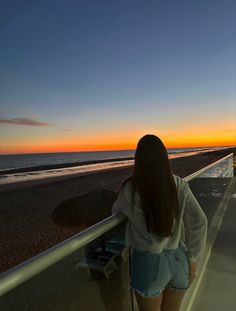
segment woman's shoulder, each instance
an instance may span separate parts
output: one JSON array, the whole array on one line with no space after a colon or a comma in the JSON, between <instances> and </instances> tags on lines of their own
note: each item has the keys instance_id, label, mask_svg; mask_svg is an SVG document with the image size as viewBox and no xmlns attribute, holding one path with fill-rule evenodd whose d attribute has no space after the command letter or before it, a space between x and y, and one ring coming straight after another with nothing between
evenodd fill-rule
<instances>
[{"instance_id":1,"label":"woman's shoulder","mask_svg":"<svg viewBox=\"0 0 236 311\"><path fill-rule=\"evenodd\" d=\"M184 179L177 175L173 174L174 179L177 187L177 190L181 191L182 190L185 188L186 188L187 184L188 184Z\"/></svg>"},{"instance_id":2,"label":"woman's shoulder","mask_svg":"<svg viewBox=\"0 0 236 311\"><path fill-rule=\"evenodd\" d=\"M140 197L138 191L134 188L132 180L132 178L128 178L122 182L122 188L121 190L126 199L133 205L134 204L136 206L140 204Z\"/></svg>"},{"instance_id":3,"label":"woman's shoulder","mask_svg":"<svg viewBox=\"0 0 236 311\"><path fill-rule=\"evenodd\" d=\"M126 195L127 196L129 197L132 192L133 189L132 180L130 177L122 181L122 184L121 191L123 191Z\"/></svg>"},{"instance_id":4,"label":"woman's shoulder","mask_svg":"<svg viewBox=\"0 0 236 311\"><path fill-rule=\"evenodd\" d=\"M183 179L179 176L175 174L172 174L176 183L178 184L182 183Z\"/></svg>"},{"instance_id":5,"label":"woman's shoulder","mask_svg":"<svg viewBox=\"0 0 236 311\"><path fill-rule=\"evenodd\" d=\"M122 180L121 184L123 189L126 185L133 183L132 182L132 177L131 176L123 180Z\"/></svg>"}]
</instances>

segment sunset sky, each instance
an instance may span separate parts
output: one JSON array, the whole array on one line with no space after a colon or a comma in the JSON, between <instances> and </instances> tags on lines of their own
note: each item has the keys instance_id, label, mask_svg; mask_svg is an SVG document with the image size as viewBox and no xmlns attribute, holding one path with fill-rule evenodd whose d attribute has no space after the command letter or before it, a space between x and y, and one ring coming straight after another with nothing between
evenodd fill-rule
<instances>
[{"instance_id":1,"label":"sunset sky","mask_svg":"<svg viewBox=\"0 0 236 311\"><path fill-rule=\"evenodd\" d=\"M167 147L236 145L236 66L235 57L236 53L235 0L204 0L192 1L186 0L158 1L120 0L34 1L5 0L0 3L0 154L97 150L134 149L139 138L146 133L152 133L161 137Z\"/></svg>"}]
</instances>

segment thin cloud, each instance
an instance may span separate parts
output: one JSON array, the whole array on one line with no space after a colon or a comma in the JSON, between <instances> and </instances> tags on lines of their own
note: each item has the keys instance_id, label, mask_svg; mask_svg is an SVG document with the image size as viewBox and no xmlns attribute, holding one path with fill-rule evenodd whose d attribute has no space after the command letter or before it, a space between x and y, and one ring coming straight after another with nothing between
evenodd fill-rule
<instances>
[{"instance_id":1,"label":"thin cloud","mask_svg":"<svg viewBox=\"0 0 236 311\"><path fill-rule=\"evenodd\" d=\"M53 125L49 123L36 120L32 119L24 118L18 118L8 119L0 118L0 123L5 124L14 124L18 125L35 126L53 126Z\"/></svg>"}]
</instances>

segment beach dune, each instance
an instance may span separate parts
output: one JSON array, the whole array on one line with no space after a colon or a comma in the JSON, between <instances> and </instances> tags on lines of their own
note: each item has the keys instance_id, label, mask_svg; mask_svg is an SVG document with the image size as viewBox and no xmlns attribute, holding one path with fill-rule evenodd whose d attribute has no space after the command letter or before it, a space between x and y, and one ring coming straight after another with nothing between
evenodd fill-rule
<instances>
[{"instance_id":1,"label":"beach dune","mask_svg":"<svg viewBox=\"0 0 236 311\"><path fill-rule=\"evenodd\" d=\"M58 206L54 209L51 215L51 219L57 224L66 227L75 227L81 231L89 227L98 222L111 215L111 208L116 199L118 195L118 191L113 190L105 188L98 188L83 194L81 194L63 202Z\"/></svg>"}]
</instances>

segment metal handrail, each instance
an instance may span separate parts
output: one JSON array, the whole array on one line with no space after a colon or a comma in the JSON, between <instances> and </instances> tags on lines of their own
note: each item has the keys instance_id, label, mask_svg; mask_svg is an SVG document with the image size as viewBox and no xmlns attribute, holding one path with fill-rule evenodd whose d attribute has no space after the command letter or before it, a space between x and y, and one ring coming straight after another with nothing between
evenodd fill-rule
<instances>
[{"instance_id":1,"label":"metal handrail","mask_svg":"<svg viewBox=\"0 0 236 311\"><path fill-rule=\"evenodd\" d=\"M0 281L0 297L17 286L29 279L76 251L89 243L126 220L126 216L120 213L118 213L107 218L85 230L77 234L41 253L20 264L5 272L1 274ZM199 170L192 174L187 176L183 179L188 182L201 174L207 170L225 160L233 155L233 152L227 156Z\"/></svg>"}]
</instances>

